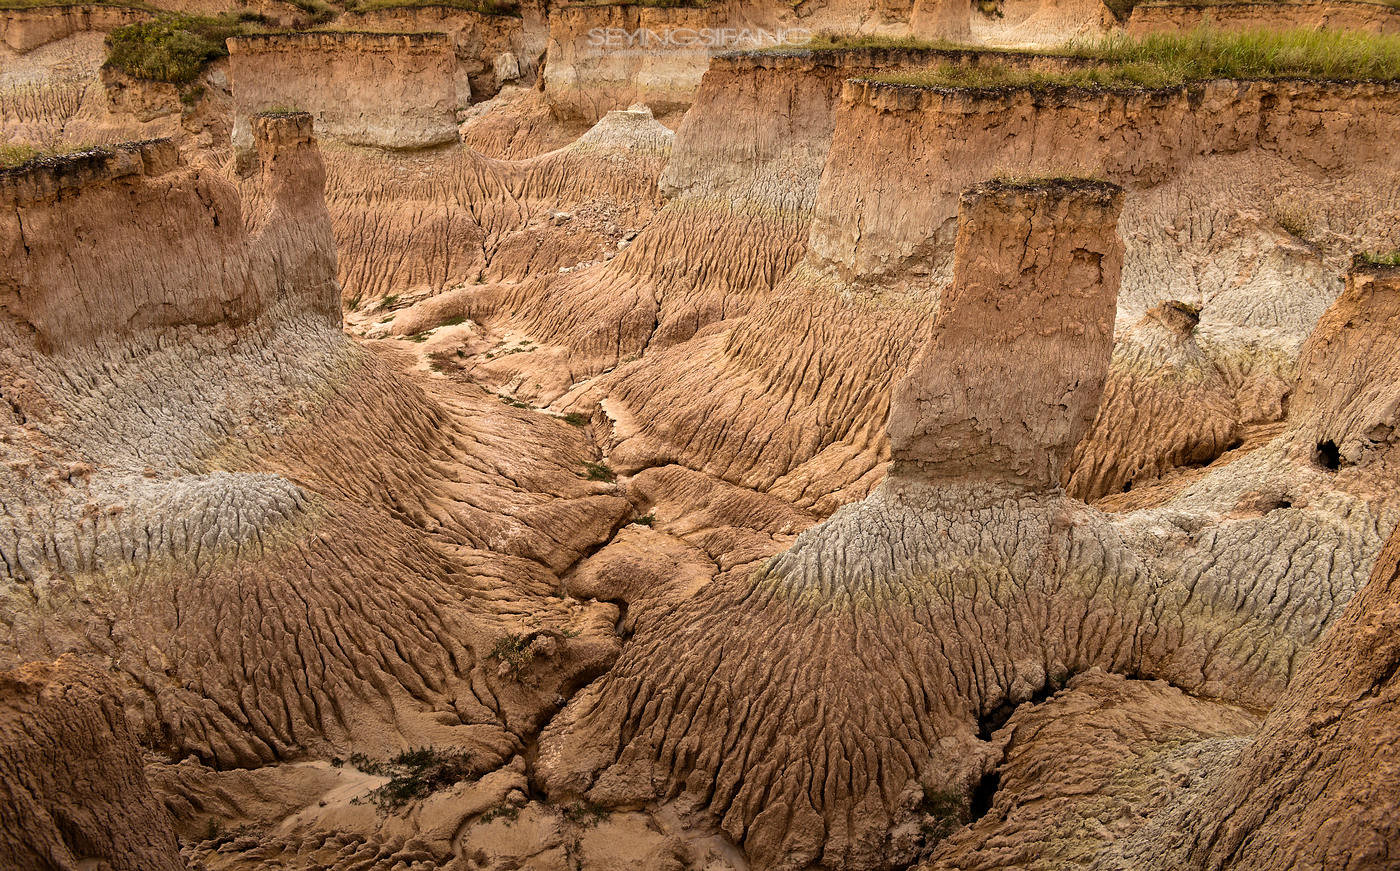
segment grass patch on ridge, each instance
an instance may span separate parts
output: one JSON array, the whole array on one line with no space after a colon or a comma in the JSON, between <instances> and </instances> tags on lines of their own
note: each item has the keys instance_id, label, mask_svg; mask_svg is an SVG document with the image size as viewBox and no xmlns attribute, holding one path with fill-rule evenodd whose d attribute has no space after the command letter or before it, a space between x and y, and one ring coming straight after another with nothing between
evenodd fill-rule
<instances>
[{"instance_id":1,"label":"grass patch on ridge","mask_svg":"<svg viewBox=\"0 0 1400 871\"><path fill-rule=\"evenodd\" d=\"M127 25L112 31L106 38L107 54L106 65L136 78L184 85L195 80L210 63L228 54L225 42L228 38L267 31L267 20L260 15L246 13L241 15L206 16L179 14L162 14L153 20Z\"/></svg>"},{"instance_id":2,"label":"grass patch on ridge","mask_svg":"<svg viewBox=\"0 0 1400 871\"><path fill-rule=\"evenodd\" d=\"M135 0L0 0L0 10L18 10L42 8L62 8L76 6L106 6L154 11L153 7Z\"/></svg>"},{"instance_id":3,"label":"grass patch on ridge","mask_svg":"<svg viewBox=\"0 0 1400 871\"><path fill-rule=\"evenodd\" d=\"M350 0L344 4L347 12L365 12L405 8L446 8L474 12L485 15L521 17L519 3L514 0Z\"/></svg>"},{"instance_id":4,"label":"grass patch on ridge","mask_svg":"<svg viewBox=\"0 0 1400 871\"><path fill-rule=\"evenodd\" d=\"M75 144L52 147L45 147L27 143L2 143L0 147L0 170L16 169L36 160L91 151L108 151L99 146L87 144Z\"/></svg>"},{"instance_id":5,"label":"grass patch on ridge","mask_svg":"<svg viewBox=\"0 0 1400 871\"><path fill-rule=\"evenodd\" d=\"M1356 255L1354 259L1354 265L1365 266L1400 267L1400 251L1385 253L1365 253Z\"/></svg>"},{"instance_id":6,"label":"grass patch on ridge","mask_svg":"<svg viewBox=\"0 0 1400 871\"><path fill-rule=\"evenodd\" d=\"M1194 82L1222 79L1250 80L1295 79L1319 81L1400 81L1400 37L1325 30L1253 31L1229 34L1204 28L1181 34L1155 34L1136 39L1118 35L1093 43L1072 44L1064 50L1042 54L1089 61L1085 67L1050 71L995 64L971 67L948 64L932 69L900 71L864 77L868 81L911 86L982 89L1075 87L1090 88L1164 88Z\"/></svg>"}]
</instances>

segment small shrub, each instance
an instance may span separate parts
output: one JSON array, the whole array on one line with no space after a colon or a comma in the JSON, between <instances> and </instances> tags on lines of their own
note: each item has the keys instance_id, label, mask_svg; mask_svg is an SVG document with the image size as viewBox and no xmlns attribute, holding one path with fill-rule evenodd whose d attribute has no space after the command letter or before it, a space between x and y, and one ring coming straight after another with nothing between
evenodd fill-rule
<instances>
[{"instance_id":1,"label":"small shrub","mask_svg":"<svg viewBox=\"0 0 1400 871\"><path fill-rule=\"evenodd\" d=\"M483 823L488 823L496 819L502 819L512 822L517 821L519 814L519 809L513 805L503 804L487 810L481 814L478 820Z\"/></svg>"},{"instance_id":2,"label":"small shrub","mask_svg":"<svg viewBox=\"0 0 1400 871\"><path fill-rule=\"evenodd\" d=\"M616 476L614 472L604 463L596 463L590 462L585 464L585 469L587 480L602 481L610 483L615 482Z\"/></svg>"},{"instance_id":3,"label":"small shrub","mask_svg":"<svg viewBox=\"0 0 1400 871\"><path fill-rule=\"evenodd\" d=\"M379 302L376 310L387 310L392 308L397 305L399 298L397 294L391 294L383 297Z\"/></svg>"},{"instance_id":4,"label":"small shrub","mask_svg":"<svg viewBox=\"0 0 1400 871\"><path fill-rule=\"evenodd\" d=\"M650 527L654 525L656 519L654 513L649 513L639 516L632 521L635 524Z\"/></svg>"},{"instance_id":5,"label":"small shrub","mask_svg":"<svg viewBox=\"0 0 1400 871\"><path fill-rule=\"evenodd\" d=\"M584 802L566 805L559 808L561 815L567 822L586 827L595 826L607 818L609 814L608 809L584 800Z\"/></svg>"},{"instance_id":6,"label":"small shrub","mask_svg":"<svg viewBox=\"0 0 1400 871\"><path fill-rule=\"evenodd\" d=\"M962 795L956 791L946 790L936 790L924 787L918 810L925 816L921 826L926 846L934 844L945 838L970 819L969 808Z\"/></svg>"},{"instance_id":7,"label":"small shrub","mask_svg":"<svg viewBox=\"0 0 1400 871\"><path fill-rule=\"evenodd\" d=\"M465 316L455 316L444 320L440 326L445 327L455 326L463 324L468 320Z\"/></svg>"},{"instance_id":8,"label":"small shrub","mask_svg":"<svg viewBox=\"0 0 1400 871\"><path fill-rule=\"evenodd\" d=\"M506 665L513 680L518 678L523 671L533 661L534 653L531 644L533 637L528 634L509 633L497 639L488 657Z\"/></svg>"},{"instance_id":9,"label":"small shrub","mask_svg":"<svg viewBox=\"0 0 1400 871\"><path fill-rule=\"evenodd\" d=\"M561 417L565 422L573 426L580 427L586 426L589 422L589 418L582 414L575 412L570 412Z\"/></svg>"},{"instance_id":10,"label":"small shrub","mask_svg":"<svg viewBox=\"0 0 1400 871\"><path fill-rule=\"evenodd\" d=\"M288 0L293 5L310 16L309 23L314 25L327 23L335 18L338 14L338 10L322 0Z\"/></svg>"},{"instance_id":11,"label":"small shrub","mask_svg":"<svg viewBox=\"0 0 1400 871\"><path fill-rule=\"evenodd\" d=\"M1311 220L1306 210L1300 207L1289 208L1279 207L1270 215L1281 229L1293 236L1304 241L1309 240L1312 232Z\"/></svg>"},{"instance_id":12,"label":"small shrub","mask_svg":"<svg viewBox=\"0 0 1400 871\"><path fill-rule=\"evenodd\" d=\"M388 782L372 791L368 797L382 812L394 812L411 801L425 797L431 793L465 780L479 776L481 772L465 751L425 747L405 751L385 762L375 761L360 753L350 755L350 762L357 768L366 773L390 778Z\"/></svg>"}]
</instances>

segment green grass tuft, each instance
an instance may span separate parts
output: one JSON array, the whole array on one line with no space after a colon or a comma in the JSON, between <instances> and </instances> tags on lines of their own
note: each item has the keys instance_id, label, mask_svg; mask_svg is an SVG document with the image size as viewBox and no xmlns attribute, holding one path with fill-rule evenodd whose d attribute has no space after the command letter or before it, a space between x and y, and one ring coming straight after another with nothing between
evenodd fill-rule
<instances>
[{"instance_id":1,"label":"green grass tuft","mask_svg":"<svg viewBox=\"0 0 1400 871\"><path fill-rule=\"evenodd\" d=\"M1367 266L1394 267L1400 267L1400 251L1385 253L1373 253L1369 252L1357 255L1354 259L1354 265Z\"/></svg>"},{"instance_id":2,"label":"green grass tuft","mask_svg":"<svg viewBox=\"0 0 1400 871\"><path fill-rule=\"evenodd\" d=\"M0 147L0 169L9 169L17 167L44 156L43 152L37 147L21 143L2 143Z\"/></svg>"},{"instance_id":3,"label":"green grass tuft","mask_svg":"<svg viewBox=\"0 0 1400 871\"><path fill-rule=\"evenodd\" d=\"M102 147L86 144L72 144L53 147L43 147L27 143L0 143L0 170L16 169L32 161L89 151L103 151Z\"/></svg>"},{"instance_id":4,"label":"green grass tuft","mask_svg":"<svg viewBox=\"0 0 1400 871\"><path fill-rule=\"evenodd\" d=\"M602 481L611 483L616 481L616 474L604 463L596 463L590 462L585 464L586 479L596 481Z\"/></svg>"},{"instance_id":5,"label":"green grass tuft","mask_svg":"<svg viewBox=\"0 0 1400 871\"><path fill-rule=\"evenodd\" d=\"M514 679L518 679L523 671L534 660L534 651L531 645L534 638L528 634L509 633L497 639L488 657L506 665L510 676Z\"/></svg>"},{"instance_id":6,"label":"green grass tuft","mask_svg":"<svg viewBox=\"0 0 1400 871\"><path fill-rule=\"evenodd\" d=\"M483 772L472 761L468 753L460 750L440 750L428 747L405 751L386 761L371 760L363 754L352 754L349 758L350 763L365 773L389 778L388 782L372 791L368 797L381 811L394 812L410 802L462 781L480 776Z\"/></svg>"},{"instance_id":7,"label":"green grass tuft","mask_svg":"<svg viewBox=\"0 0 1400 871\"><path fill-rule=\"evenodd\" d=\"M0 10L18 10L49 7L63 7L83 5L106 6L137 9L152 11L152 7L135 0L0 0Z\"/></svg>"}]
</instances>

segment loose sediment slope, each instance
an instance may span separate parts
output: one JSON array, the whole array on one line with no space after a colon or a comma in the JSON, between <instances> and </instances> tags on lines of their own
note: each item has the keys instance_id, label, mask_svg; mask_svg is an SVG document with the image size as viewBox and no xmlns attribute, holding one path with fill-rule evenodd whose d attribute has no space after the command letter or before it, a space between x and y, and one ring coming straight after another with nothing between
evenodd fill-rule
<instances>
[{"instance_id":1,"label":"loose sediment slope","mask_svg":"<svg viewBox=\"0 0 1400 871\"><path fill-rule=\"evenodd\" d=\"M442 33L387 34L376 33L322 32L244 36L229 39L230 73L234 96L233 147L244 151L251 147L250 118L259 111L310 111L325 136L355 144L388 148L417 149L456 141L456 112L470 102L470 89L464 72L459 72L452 42Z\"/></svg>"},{"instance_id":2,"label":"loose sediment slope","mask_svg":"<svg viewBox=\"0 0 1400 871\"><path fill-rule=\"evenodd\" d=\"M661 205L655 182L669 154L673 135L644 108L612 112L577 141L544 155L517 161L491 159L467 149L451 149L438 154L389 159L348 149L328 150L329 206L341 255L341 277L347 300L417 299L465 284L461 293L482 299L464 310L441 309L436 317L401 317L393 329L409 335L439 325L444 319L487 311L495 305L503 283L517 284L529 277L547 281L565 271L614 256ZM428 305L451 306L446 299Z\"/></svg>"}]
</instances>

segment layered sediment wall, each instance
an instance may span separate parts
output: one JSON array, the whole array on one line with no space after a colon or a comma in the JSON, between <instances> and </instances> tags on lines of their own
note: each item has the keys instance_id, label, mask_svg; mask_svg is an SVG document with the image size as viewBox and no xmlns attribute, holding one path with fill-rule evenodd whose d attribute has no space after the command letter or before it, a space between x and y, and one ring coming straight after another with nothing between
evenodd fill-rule
<instances>
[{"instance_id":1,"label":"layered sediment wall","mask_svg":"<svg viewBox=\"0 0 1400 871\"><path fill-rule=\"evenodd\" d=\"M1400 33L1400 9L1390 4L1368 0L1279 0L1219 2L1215 3L1181 3L1169 2L1146 2L1134 6L1126 27L1128 35L1139 36L1154 33L1171 33L1189 31L1202 26L1229 31L1296 28L1346 30L1379 34Z\"/></svg>"},{"instance_id":2,"label":"layered sediment wall","mask_svg":"<svg viewBox=\"0 0 1400 871\"><path fill-rule=\"evenodd\" d=\"M1269 262L1291 253L1274 208L1294 189L1309 187L1315 234L1347 237L1331 261L1297 269L1340 274L1344 249L1385 247L1395 240L1394 216L1400 203L1396 156L1386 145L1396 134L1400 86L1311 82L1215 82L1158 91L1102 91L1059 88L990 90L923 88L854 80L843 93L842 116L819 197L811 237L812 261L854 285L934 294L948 281L958 192L976 178L1085 174L1114 179L1130 191L1125 210L1125 308L1139 316L1166 297L1203 303L1202 322L1208 326L1215 318L1291 329L1300 342L1336 291L1328 278L1328 293L1299 312L1280 311L1280 266ZM1189 208L1225 221L1228 211L1260 228L1231 243L1221 228L1171 243L1167 228L1184 226ZM1228 266L1218 262L1229 246L1238 248ZM1252 273L1254 281L1241 289L1234 277ZM1167 268L1168 251L1187 265Z\"/></svg>"},{"instance_id":3,"label":"layered sediment wall","mask_svg":"<svg viewBox=\"0 0 1400 871\"><path fill-rule=\"evenodd\" d=\"M79 33L88 31L107 32L129 24L147 20L153 16L143 8L106 5L56 5L2 10L0 14L0 39L7 48L17 53L26 53L42 46Z\"/></svg>"},{"instance_id":4,"label":"layered sediment wall","mask_svg":"<svg viewBox=\"0 0 1400 871\"><path fill-rule=\"evenodd\" d=\"M460 71L469 80L471 101L479 102L495 95L503 84L515 81L533 81L538 72L537 63L545 50L548 30L538 15L488 15L456 7L427 5L350 11L337 20L337 24L349 30L400 33L444 33L454 47Z\"/></svg>"},{"instance_id":5,"label":"layered sediment wall","mask_svg":"<svg viewBox=\"0 0 1400 871\"><path fill-rule=\"evenodd\" d=\"M267 168L277 187L257 242L250 238L235 190L209 172L185 165L174 142L161 140L90 151L45 160L0 174L0 201L6 205L6 217L0 220L0 250L5 251L6 269L0 275L0 302L8 333L47 352L75 347L145 329L246 321L280 300L294 282L306 308L338 318L338 295L333 281L312 278L328 264L333 275L335 252L319 191L323 172L305 153L313 144L309 116L254 119L261 153L276 166ZM150 228L161 228L161 246L148 245ZM307 200L307 190L316 190L315 202Z\"/></svg>"},{"instance_id":6,"label":"layered sediment wall","mask_svg":"<svg viewBox=\"0 0 1400 871\"><path fill-rule=\"evenodd\" d=\"M966 192L961 198L954 284L944 293L932 340L895 389L888 426L895 479L939 481L988 477L1043 492L1057 488L1072 451L1085 435L1097 409L1108 372L1122 251L1116 232L1122 189L1100 183L1068 181L1024 186L995 182ZM1000 349L993 355L978 352L984 344ZM1022 245L1020 256L1006 256Z\"/></svg>"},{"instance_id":7,"label":"layered sediment wall","mask_svg":"<svg viewBox=\"0 0 1400 871\"><path fill-rule=\"evenodd\" d=\"M1342 267L1356 247L1386 250L1400 241L1400 176L1390 142L1398 90L1386 85L1291 82L1220 82L1164 91L936 90L855 82L845 85L817 193L809 207L803 193L812 176L778 161L763 165L765 124L789 98L782 76L818 58L756 56L718 60L682 129L663 183L678 193L705 188L686 179L714 173L735 201L769 187L791 198L797 233L811 219L807 238L791 241L783 275L751 304L726 307L728 326L694 346L653 353L606 381L610 407L620 420L613 457L621 469L672 461L826 511L866 491L882 474L889 389L920 345L950 274L958 186L982 178L1051 176L1077 172L1120 181L1127 191L1122 220L1125 256L1118 322L1124 345L1110 376L1109 397L1137 396L1145 388L1169 405L1187 389L1198 425L1170 425L1159 415L1097 425L1078 461L1090 466L1074 486L1082 496L1101 495L1184 463L1207 462L1234 443L1240 425L1282 418L1300 344L1339 289ZM698 422L733 407L733 389L704 384L711 371L742 387L744 419L720 433L698 437ZM1192 322L1170 337L1140 323L1167 301L1190 310ZM808 141L774 127L772 137L792 143L771 153L819 155L826 145L817 135ZM771 165L777 184L744 186L730 166ZM1064 60L981 53L957 62L1055 64ZM725 92L754 96L726 103L706 96L711 80ZM728 117L746 118L751 98L757 120L733 136ZM820 117L814 102L801 104L807 117ZM1311 190L1305 209L1294 191ZM696 353L709 362L695 370Z\"/></svg>"},{"instance_id":8,"label":"layered sediment wall","mask_svg":"<svg viewBox=\"0 0 1400 871\"><path fill-rule=\"evenodd\" d=\"M671 38L715 27L724 21L723 8L668 8L610 5L591 7L563 7L550 11L545 91L556 112L565 118L592 124L610 110L641 102L661 116L685 109L692 100L709 61L709 46L673 43ZM637 43L637 34L656 34L660 41L656 45Z\"/></svg>"},{"instance_id":9,"label":"layered sediment wall","mask_svg":"<svg viewBox=\"0 0 1400 871\"><path fill-rule=\"evenodd\" d=\"M778 3L745 3L732 1L684 7L593 4L561 5L550 9L548 60L545 72L545 92L556 112L564 117L591 123L609 110L641 101L661 117L687 108L695 97L714 53L771 47L785 42L800 43L820 32L889 34L951 39L967 37L971 7L957 0L896 0L892 2L841 0L809 9Z\"/></svg>"},{"instance_id":10,"label":"layered sediment wall","mask_svg":"<svg viewBox=\"0 0 1400 871\"><path fill-rule=\"evenodd\" d=\"M454 46L442 33L387 34L383 33L320 32L236 37L228 40L234 109L233 145L245 153L252 145L248 120L257 112L293 110L310 112L323 136L351 143L385 148L416 149L457 141L457 110L469 104L470 92L465 74L459 73Z\"/></svg>"}]
</instances>

